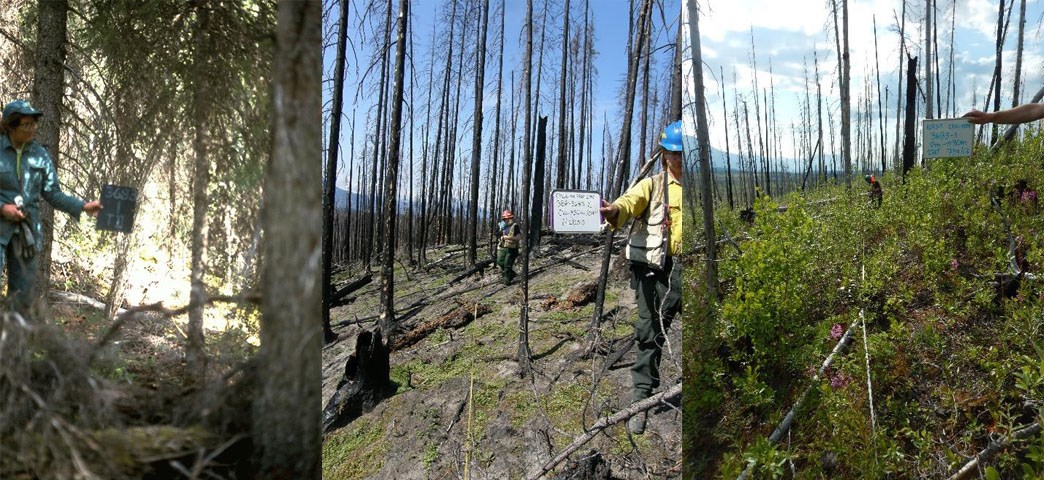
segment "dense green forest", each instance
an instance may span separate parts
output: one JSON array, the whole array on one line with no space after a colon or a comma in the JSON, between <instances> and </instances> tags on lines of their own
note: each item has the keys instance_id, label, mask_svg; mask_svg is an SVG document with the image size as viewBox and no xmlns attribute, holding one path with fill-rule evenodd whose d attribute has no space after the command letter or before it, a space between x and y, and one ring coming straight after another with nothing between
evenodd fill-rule
<instances>
[{"instance_id":1,"label":"dense green forest","mask_svg":"<svg viewBox=\"0 0 1044 480\"><path fill-rule=\"evenodd\" d=\"M748 478L936 478L953 475L993 442L1006 446L967 470L991 478L1038 478L1044 471L1044 438L1038 433L1044 390L1044 346L1039 341L1044 298L1038 275L1044 260L1044 220L1036 193L1044 184L1044 137L1036 129L1019 142L997 149L979 148L972 158L937 159L903 177L884 175L884 203L876 209L861 189L828 186L775 199L759 198L753 223L741 221L735 210L717 209L719 302L708 308L703 258L690 260L685 279L686 296L684 432L687 478L737 478L745 468ZM688 230L688 251L702 250L703 233L697 228ZM790 429L768 439L797 403ZM823 361L841 344L827 368Z\"/></svg>"}]
</instances>

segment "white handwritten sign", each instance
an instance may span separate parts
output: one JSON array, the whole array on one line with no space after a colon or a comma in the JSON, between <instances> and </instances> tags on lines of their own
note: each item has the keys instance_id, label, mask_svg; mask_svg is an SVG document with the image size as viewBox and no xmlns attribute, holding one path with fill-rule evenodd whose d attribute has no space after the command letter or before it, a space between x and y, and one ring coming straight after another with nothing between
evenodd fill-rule
<instances>
[{"instance_id":1,"label":"white handwritten sign","mask_svg":"<svg viewBox=\"0 0 1044 480\"><path fill-rule=\"evenodd\" d=\"M556 190L551 193L551 220L552 228L555 233L597 233L600 228L601 218L599 210L601 197L598 192L571 190Z\"/></svg>"},{"instance_id":2,"label":"white handwritten sign","mask_svg":"<svg viewBox=\"0 0 1044 480\"><path fill-rule=\"evenodd\" d=\"M938 120L923 120L922 127L922 158L959 157L970 157L972 153L974 127L967 119L942 119Z\"/></svg>"}]
</instances>

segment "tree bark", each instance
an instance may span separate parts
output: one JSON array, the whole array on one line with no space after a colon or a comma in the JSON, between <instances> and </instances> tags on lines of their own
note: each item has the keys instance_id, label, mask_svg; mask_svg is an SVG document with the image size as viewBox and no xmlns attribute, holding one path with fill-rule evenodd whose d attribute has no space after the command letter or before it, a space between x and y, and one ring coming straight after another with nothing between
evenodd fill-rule
<instances>
[{"instance_id":1,"label":"tree bark","mask_svg":"<svg viewBox=\"0 0 1044 480\"><path fill-rule=\"evenodd\" d=\"M204 349L203 316L206 299L206 288L205 281L206 269L205 258L207 247L209 220L207 212L210 171L210 163L207 154L207 131L209 120L208 98L209 92L208 88L210 71L207 60L209 53L208 31L210 14L206 4L202 3L197 5L197 22L195 36L194 73L192 99L192 108L194 120L194 133L193 150L195 159L194 166L193 197L193 220L191 266L191 290L190 301L194 306L189 312L187 355L188 371L200 382L206 378L206 359Z\"/></svg>"},{"instance_id":2,"label":"tree bark","mask_svg":"<svg viewBox=\"0 0 1044 480\"><path fill-rule=\"evenodd\" d=\"M385 339L390 338L396 326L394 312L394 266L396 229L398 172L400 160L404 72L405 68L405 41L408 19L409 0L400 0L400 8L397 31L395 68L393 78L394 84L391 99L390 135L387 159L388 167L384 195L385 199L383 217L384 221L382 283L382 312L380 322L380 329Z\"/></svg>"},{"instance_id":3,"label":"tree bark","mask_svg":"<svg viewBox=\"0 0 1044 480\"><path fill-rule=\"evenodd\" d=\"M36 138L39 143L49 150L56 170L59 165L61 153L60 133L65 73L64 66L66 56L68 0L39 1L37 32L37 46L33 84L32 99L37 109L47 113L39 120ZM43 227L43 249L37 264L36 284L34 289L38 294L38 298L46 298L46 293L50 283L50 270L53 232L53 209L48 202L41 202L41 220Z\"/></svg>"},{"instance_id":4,"label":"tree bark","mask_svg":"<svg viewBox=\"0 0 1044 480\"><path fill-rule=\"evenodd\" d=\"M322 222L320 193L321 169L312 165L321 157L320 125L313 118L321 108L321 60L320 49L321 15L319 2L280 2L274 73L274 94L273 149L266 175L265 208L262 219L266 232L262 287L261 347L258 356L261 383L258 397L253 406L253 440L260 479L293 478L316 479L320 477L321 440L320 436L321 412L321 311L320 232L314 227Z\"/></svg>"},{"instance_id":5,"label":"tree bark","mask_svg":"<svg viewBox=\"0 0 1044 480\"><path fill-rule=\"evenodd\" d=\"M523 148L525 149L523 156L524 171L522 196L523 212L529 211L529 205L532 159L531 139L532 125L531 80L533 32L533 0L526 0L526 18L524 25L526 32L526 45L523 60L524 69L523 78L524 109L525 113ZM517 357L519 367L518 374L520 378L524 378L530 373L532 354L528 340L529 280L529 235L524 231L522 237L521 248L523 253L522 270L522 279L523 299L520 310L519 325L519 343ZM521 217L525 219L525 212Z\"/></svg>"},{"instance_id":6,"label":"tree bark","mask_svg":"<svg viewBox=\"0 0 1044 480\"><path fill-rule=\"evenodd\" d=\"M469 265L475 266L477 251L477 230L478 220L477 216L479 192L481 142L483 118L482 106L484 94L484 80L489 1L485 0L480 7L482 18L479 28L478 45L476 54L477 60L475 84L475 102L472 150L470 205L468 224L468 253L467 258Z\"/></svg>"},{"instance_id":7,"label":"tree bark","mask_svg":"<svg viewBox=\"0 0 1044 480\"><path fill-rule=\"evenodd\" d=\"M332 264L333 222L334 212L336 175L343 101L344 70L346 62L345 57L347 38L347 26L348 0L340 0L340 9L338 29L338 40L336 54L333 98L330 133L327 148L326 176L324 184L323 228L323 279L322 288L323 307L322 309L324 340L327 344L337 338L331 327L329 307L332 291Z\"/></svg>"},{"instance_id":8,"label":"tree bark","mask_svg":"<svg viewBox=\"0 0 1044 480\"><path fill-rule=\"evenodd\" d=\"M716 239L713 217L713 201L711 197L711 180L709 135L706 115L707 109L704 91L699 23L695 0L687 0L690 29L693 69L695 80L695 93L697 133L699 161L700 165L704 228L706 237L706 274L708 298L708 303L713 306L717 301L717 288L718 284L716 264L716 253L715 249Z\"/></svg>"},{"instance_id":9,"label":"tree bark","mask_svg":"<svg viewBox=\"0 0 1044 480\"><path fill-rule=\"evenodd\" d=\"M908 58L907 77L907 88L906 95L907 99L905 125L904 143L902 155L902 172L905 182L905 176L914 165L915 153L916 98L916 69L917 57Z\"/></svg>"}]
</instances>

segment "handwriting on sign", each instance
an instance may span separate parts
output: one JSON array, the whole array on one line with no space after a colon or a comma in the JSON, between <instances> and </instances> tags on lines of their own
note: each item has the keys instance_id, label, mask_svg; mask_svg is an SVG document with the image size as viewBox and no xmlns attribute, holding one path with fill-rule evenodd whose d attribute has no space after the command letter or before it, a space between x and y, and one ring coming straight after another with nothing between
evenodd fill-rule
<instances>
[{"instance_id":1,"label":"handwriting on sign","mask_svg":"<svg viewBox=\"0 0 1044 480\"><path fill-rule=\"evenodd\" d=\"M939 120L924 120L922 124L922 157L927 158L954 157L969 157L972 153L974 126L965 119L943 119Z\"/></svg>"},{"instance_id":2,"label":"handwriting on sign","mask_svg":"<svg viewBox=\"0 0 1044 480\"><path fill-rule=\"evenodd\" d=\"M115 231L128 233L132 230L137 194L137 190L131 187L112 185L107 184L103 186L100 200L102 207L97 219L96 228L100 230Z\"/></svg>"},{"instance_id":3,"label":"handwriting on sign","mask_svg":"<svg viewBox=\"0 0 1044 480\"><path fill-rule=\"evenodd\" d=\"M552 229L557 233L597 233L600 227L601 217L599 210L601 198L599 192L567 190L557 190L551 193L551 209Z\"/></svg>"}]
</instances>

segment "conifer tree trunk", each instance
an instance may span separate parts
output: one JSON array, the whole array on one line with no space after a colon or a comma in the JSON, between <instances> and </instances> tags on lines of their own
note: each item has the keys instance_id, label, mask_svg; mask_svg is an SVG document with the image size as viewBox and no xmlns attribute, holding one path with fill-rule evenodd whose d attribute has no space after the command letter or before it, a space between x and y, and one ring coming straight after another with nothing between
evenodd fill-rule
<instances>
[{"instance_id":1,"label":"conifer tree trunk","mask_svg":"<svg viewBox=\"0 0 1044 480\"><path fill-rule=\"evenodd\" d=\"M207 214L210 173L210 163L207 154L207 131L209 120L208 77L211 73L206 60L209 55L208 29L210 12L206 4L198 4L194 58L193 62L194 76L192 98L192 109L195 122L193 147L194 159L192 250L191 259L191 288L190 301L193 306L189 311L188 339L186 357L188 368L196 381L202 382L206 375L206 359L204 351L203 317L206 298L206 289L205 280L206 270L205 259L207 244L209 219Z\"/></svg>"},{"instance_id":2,"label":"conifer tree trunk","mask_svg":"<svg viewBox=\"0 0 1044 480\"><path fill-rule=\"evenodd\" d=\"M925 67L925 97L926 101L925 114L925 119L935 119L934 115L933 102L934 98L933 94L932 45L933 40L932 33L933 27L934 5L932 0L926 0L925 19L925 59L924 63Z\"/></svg>"},{"instance_id":3,"label":"conifer tree trunk","mask_svg":"<svg viewBox=\"0 0 1044 480\"><path fill-rule=\"evenodd\" d=\"M906 110L904 143L902 155L902 173L905 181L905 176L914 165L915 155L915 136L916 114L916 71L917 57L908 58L907 79L907 90L906 95L907 101Z\"/></svg>"},{"instance_id":4,"label":"conifer tree trunk","mask_svg":"<svg viewBox=\"0 0 1044 480\"><path fill-rule=\"evenodd\" d=\"M60 128L61 124L65 71L67 20L69 7L68 0L39 1L37 24L37 45L33 83L32 100L38 110L45 112L44 116L40 117L36 136L37 142L48 149L56 170L61 160ZM38 295L46 300L50 282L50 270L53 232L53 209L48 202L40 202L41 221L43 228L43 249L37 262L37 269L34 290Z\"/></svg>"},{"instance_id":5,"label":"conifer tree trunk","mask_svg":"<svg viewBox=\"0 0 1044 480\"><path fill-rule=\"evenodd\" d=\"M320 478L321 446L321 328L321 272L316 257L321 255L320 232L315 228L322 220L320 191L321 171L314 164L321 156L321 126L314 119L321 106L321 58L320 49L321 15L319 2L280 2L274 68L273 150L267 170L264 193L266 206L262 220L265 230L262 288L261 346L258 355L259 388L253 407L251 438L254 446L259 479L316 479Z\"/></svg>"}]
</instances>

